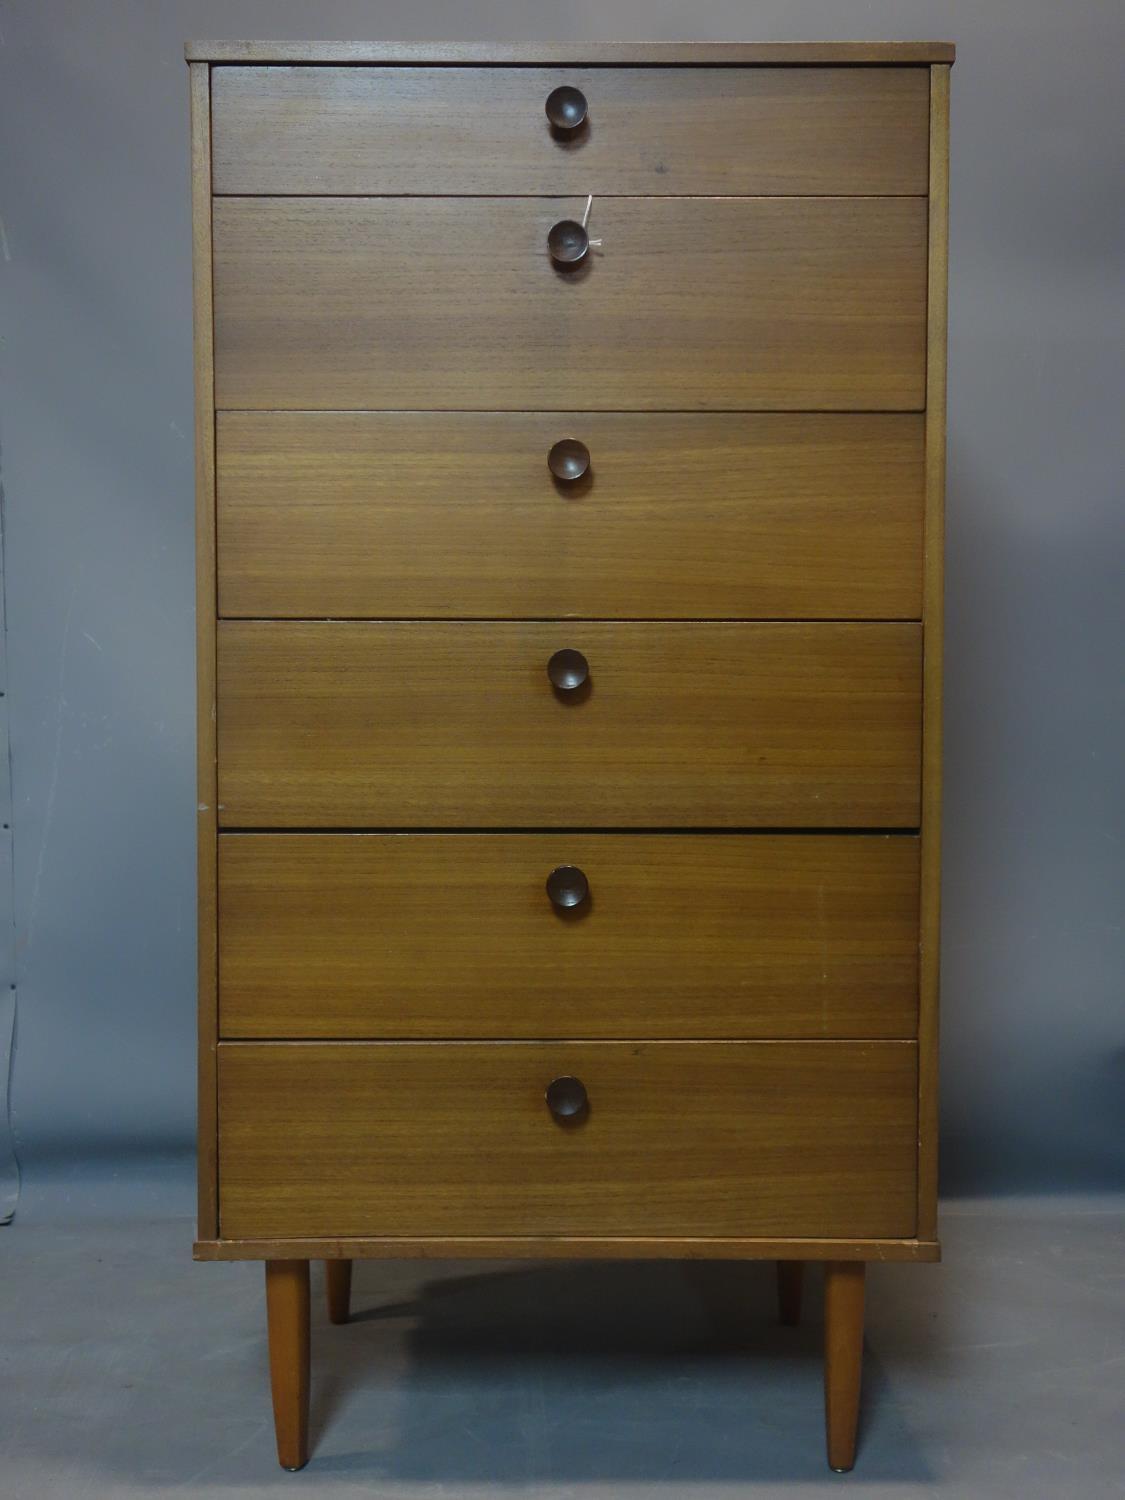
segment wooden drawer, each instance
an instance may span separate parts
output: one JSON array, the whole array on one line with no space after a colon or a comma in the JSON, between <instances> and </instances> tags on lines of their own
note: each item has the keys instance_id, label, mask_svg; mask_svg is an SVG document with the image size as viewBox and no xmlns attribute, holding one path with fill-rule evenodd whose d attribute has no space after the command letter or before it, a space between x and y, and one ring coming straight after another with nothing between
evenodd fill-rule
<instances>
[{"instance_id":1,"label":"wooden drawer","mask_svg":"<svg viewBox=\"0 0 1125 1500\"><path fill-rule=\"evenodd\" d=\"M907 1038L916 1033L918 964L918 848L914 836L560 835L222 835L219 852L221 1035L264 1038L618 1038ZM589 892L572 908L552 904L545 882L558 867L572 867L564 884L580 897L582 872Z\"/></svg>"},{"instance_id":2,"label":"wooden drawer","mask_svg":"<svg viewBox=\"0 0 1125 1500\"><path fill-rule=\"evenodd\" d=\"M392 67L220 67L212 83L213 183L222 194L460 195L485 194L926 194L928 172L928 71L925 67L816 68ZM545 110L546 98L561 85L582 90L588 106L587 120L574 132L553 132Z\"/></svg>"},{"instance_id":3,"label":"wooden drawer","mask_svg":"<svg viewBox=\"0 0 1125 1500\"><path fill-rule=\"evenodd\" d=\"M217 626L219 822L228 827L798 827L916 827L919 817L920 627L911 623L756 624L303 622L223 621ZM590 670L584 690L558 693L547 678L548 661L561 648L584 652Z\"/></svg>"},{"instance_id":4,"label":"wooden drawer","mask_svg":"<svg viewBox=\"0 0 1125 1500\"><path fill-rule=\"evenodd\" d=\"M217 422L218 576L220 614L251 617L360 617L913 618L920 614L924 428L921 415L608 413L226 412ZM551 446L570 436L586 444L591 468L574 483L555 480L546 463Z\"/></svg>"},{"instance_id":5,"label":"wooden drawer","mask_svg":"<svg viewBox=\"0 0 1125 1500\"><path fill-rule=\"evenodd\" d=\"M926 200L913 198L610 198L595 200L590 231L604 242L570 273L555 270L545 247L552 223L583 211L575 198L216 198L213 212L215 388L219 408L682 409L921 409L925 396Z\"/></svg>"},{"instance_id":6,"label":"wooden drawer","mask_svg":"<svg viewBox=\"0 0 1125 1500\"><path fill-rule=\"evenodd\" d=\"M541 1234L872 1237L912 1235L915 1227L916 1045L910 1042L425 1044L225 1043L219 1047L219 1139L220 1231L225 1237L390 1235ZM557 1123L544 1102L547 1085L560 1076L577 1077L588 1092L589 1112L567 1126Z\"/></svg>"}]
</instances>

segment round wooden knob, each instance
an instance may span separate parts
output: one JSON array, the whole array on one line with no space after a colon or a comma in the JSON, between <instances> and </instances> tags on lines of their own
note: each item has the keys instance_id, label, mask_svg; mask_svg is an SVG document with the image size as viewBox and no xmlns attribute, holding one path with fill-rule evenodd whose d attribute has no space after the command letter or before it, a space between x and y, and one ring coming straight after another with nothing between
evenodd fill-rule
<instances>
[{"instance_id":1,"label":"round wooden knob","mask_svg":"<svg viewBox=\"0 0 1125 1500\"><path fill-rule=\"evenodd\" d=\"M580 906L589 896L589 883L587 877L580 868L570 865L561 865L552 871L546 880L546 890L551 903L560 910L569 910Z\"/></svg>"},{"instance_id":2,"label":"round wooden knob","mask_svg":"<svg viewBox=\"0 0 1125 1500\"><path fill-rule=\"evenodd\" d=\"M565 1076L554 1079L548 1086L545 1094L547 1106L554 1118L562 1123L576 1120L586 1113L588 1106L588 1098L586 1089L579 1079L571 1076Z\"/></svg>"},{"instance_id":3,"label":"round wooden knob","mask_svg":"<svg viewBox=\"0 0 1125 1500\"><path fill-rule=\"evenodd\" d=\"M549 254L553 262L559 267L570 268L580 264L585 258L589 250L589 236L585 227L577 221L567 219L556 222L549 231L547 242Z\"/></svg>"},{"instance_id":4,"label":"round wooden knob","mask_svg":"<svg viewBox=\"0 0 1125 1500\"><path fill-rule=\"evenodd\" d=\"M588 104L585 96L576 86L562 85L551 91L545 102L545 108L548 119L553 127L559 131L572 132L576 130L587 120Z\"/></svg>"},{"instance_id":5,"label":"round wooden knob","mask_svg":"<svg viewBox=\"0 0 1125 1500\"><path fill-rule=\"evenodd\" d=\"M566 438L554 443L548 453L548 467L556 479L565 483L573 483L587 474L590 466L590 452L585 444L576 439Z\"/></svg>"},{"instance_id":6,"label":"round wooden knob","mask_svg":"<svg viewBox=\"0 0 1125 1500\"><path fill-rule=\"evenodd\" d=\"M565 693L575 692L587 682L589 677L589 664L582 652L569 648L564 648L557 651L550 657L547 667L547 674L554 687L559 691Z\"/></svg>"}]
</instances>

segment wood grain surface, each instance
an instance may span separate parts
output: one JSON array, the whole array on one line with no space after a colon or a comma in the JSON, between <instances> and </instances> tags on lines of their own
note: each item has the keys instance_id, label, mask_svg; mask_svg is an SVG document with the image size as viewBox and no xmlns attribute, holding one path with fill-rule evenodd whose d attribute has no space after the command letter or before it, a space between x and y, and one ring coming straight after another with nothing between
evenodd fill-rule
<instances>
[{"instance_id":1,"label":"wood grain surface","mask_svg":"<svg viewBox=\"0 0 1125 1500\"><path fill-rule=\"evenodd\" d=\"M217 427L220 613L229 617L917 618L920 614L924 423L922 414L699 414L348 412L224 412ZM551 444L569 436L586 443L591 470L579 481L560 484L546 466Z\"/></svg>"},{"instance_id":2,"label":"wood grain surface","mask_svg":"<svg viewBox=\"0 0 1125 1500\"><path fill-rule=\"evenodd\" d=\"M783 1256L812 1261L837 1260L920 1263L939 1263L942 1249L938 1241L913 1238L840 1238L808 1237L556 1235L469 1236L326 1236L306 1237L245 1237L198 1240L193 1244L193 1259L202 1262L259 1260L274 1257L296 1256L312 1259L445 1259L459 1257L486 1259L587 1259L775 1260Z\"/></svg>"},{"instance_id":3,"label":"wood grain surface","mask_svg":"<svg viewBox=\"0 0 1125 1500\"><path fill-rule=\"evenodd\" d=\"M580 64L549 67L222 67L215 72L213 107L215 192L223 194L459 195L552 194L926 194L928 164L928 76L924 68L598 68ZM588 117L576 131L555 132L545 113L545 99L560 84L579 88L588 100Z\"/></svg>"},{"instance_id":4,"label":"wood grain surface","mask_svg":"<svg viewBox=\"0 0 1125 1500\"><path fill-rule=\"evenodd\" d=\"M266 1263L266 1297L271 1390L277 1453L280 1465L288 1471L300 1470L308 1461L310 1374L310 1320L309 1265L305 1259L270 1259Z\"/></svg>"},{"instance_id":5,"label":"wood grain surface","mask_svg":"<svg viewBox=\"0 0 1125 1500\"><path fill-rule=\"evenodd\" d=\"M949 66L936 66L931 71L928 329L924 575L924 631L922 783L923 795L922 872L920 925L921 949L919 1108L919 1226L927 1238L936 1235L938 1181L939 1110L938 1105L942 797L943 775L943 661L948 243L949 147Z\"/></svg>"},{"instance_id":6,"label":"wood grain surface","mask_svg":"<svg viewBox=\"0 0 1125 1500\"><path fill-rule=\"evenodd\" d=\"M827 1262L824 1269L824 1375L827 1455L829 1466L836 1472L847 1472L854 1466L862 1377L866 1267L864 1263L848 1262Z\"/></svg>"},{"instance_id":7,"label":"wood grain surface","mask_svg":"<svg viewBox=\"0 0 1125 1500\"><path fill-rule=\"evenodd\" d=\"M222 1034L227 1037L414 1038L907 1038L917 1030L918 852L914 836L558 835L223 835L220 840L220 982ZM582 869L591 890L582 905L560 914L544 889L550 871L565 863Z\"/></svg>"},{"instance_id":8,"label":"wood grain surface","mask_svg":"<svg viewBox=\"0 0 1125 1500\"><path fill-rule=\"evenodd\" d=\"M489 1234L509 1233L888 1236L913 1234L916 1205L916 1046L906 1042L419 1044L226 1042L220 1046L220 1223L224 1235ZM588 1090L589 1110L579 1122L560 1126L546 1108L543 1091L559 1076L577 1076Z\"/></svg>"},{"instance_id":9,"label":"wood grain surface","mask_svg":"<svg viewBox=\"0 0 1125 1500\"><path fill-rule=\"evenodd\" d=\"M861 1331L850 1296L866 1259L935 1259L949 67L948 44L560 45L253 43L192 44L199 667L200 1257L301 1263L385 1255L730 1256L829 1261L829 1457L851 1464ZM558 272L545 251L550 224L580 215L591 192L594 251L577 272ZM587 93L590 123L565 141L547 128L543 97L564 81ZM546 449L564 435L590 445L592 475L570 490L547 474ZM548 685L546 659L561 646L586 652L592 684L569 701ZM545 1108L547 1082L576 1074L592 1100L578 1125L560 1126ZM550 907L544 879L562 863L581 866L593 894L569 916ZM300 1389L301 1351L284 1356L283 1393ZM299 1432L299 1405L285 1395L278 1432Z\"/></svg>"},{"instance_id":10,"label":"wood grain surface","mask_svg":"<svg viewBox=\"0 0 1125 1500\"><path fill-rule=\"evenodd\" d=\"M220 821L227 827L855 827L916 827L919 809L920 629L916 624L378 623L221 621L218 628ZM584 653L590 666L587 688L568 696L553 689L546 670L553 652L568 648Z\"/></svg>"},{"instance_id":11,"label":"wood grain surface","mask_svg":"<svg viewBox=\"0 0 1125 1500\"><path fill-rule=\"evenodd\" d=\"M603 243L569 273L555 269L547 251L547 232L557 220L580 217L585 203L575 198L231 198L214 200L216 390L220 408L623 409L921 409L925 400L926 201L914 198L608 198L595 200L589 231Z\"/></svg>"},{"instance_id":12,"label":"wood grain surface","mask_svg":"<svg viewBox=\"0 0 1125 1500\"><path fill-rule=\"evenodd\" d=\"M616 65L634 63L659 66L684 64L743 65L888 65L954 63L955 45L943 41L760 42L750 43L676 42L427 42L272 40L195 40L185 44L186 59L219 63L350 64L454 64L519 65L545 63Z\"/></svg>"},{"instance_id":13,"label":"wood grain surface","mask_svg":"<svg viewBox=\"0 0 1125 1500\"><path fill-rule=\"evenodd\" d=\"M189 69L191 124L191 197L193 290L196 624L197 1068L197 1213L200 1238L217 1233L217 1124L216 1113L217 975L217 891L216 654L215 430L212 325L210 128L209 66L194 62Z\"/></svg>"}]
</instances>

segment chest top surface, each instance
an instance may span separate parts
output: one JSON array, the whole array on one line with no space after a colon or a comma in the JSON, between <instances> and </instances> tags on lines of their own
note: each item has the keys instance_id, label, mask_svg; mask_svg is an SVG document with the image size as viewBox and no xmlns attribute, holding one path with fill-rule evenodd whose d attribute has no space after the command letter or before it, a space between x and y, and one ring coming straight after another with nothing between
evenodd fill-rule
<instances>
[{"instance_id":1,"label":"chest top surface","mask_svg":"<svg viewBox=\"0 0 1125 1500\"><path fill-rule=\"evenodd\" d=\"M954 44L940 41L840 42L623 42L571 43L332 41L249 40L200 40L185 44L187 61L221 63L400 64L453 63L478 64L583 63L616 65L634 62L654 65L687 64L785 65L884 64L952 64L955 58Z\"/></svg>"}]
</instances>

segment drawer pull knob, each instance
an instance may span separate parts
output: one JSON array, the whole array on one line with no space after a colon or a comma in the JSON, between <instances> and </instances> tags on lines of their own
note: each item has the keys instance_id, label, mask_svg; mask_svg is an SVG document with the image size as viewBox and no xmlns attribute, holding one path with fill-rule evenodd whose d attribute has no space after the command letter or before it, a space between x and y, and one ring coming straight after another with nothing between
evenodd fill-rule
<instances>
[{"instance_id":1,"label":"drawer pull knob","mask_svg":"<svg viewBox=\"0 0 1125 1500\"><path fill-rule=\"evenodd\" d=\"M560 132L572 133L582 126L587 119L588 105L586 97L578 88L568 85L562 85L552 90L545 101L545 111L551 125Z\"/></svg>"},{"instance_id":2,"label":"drawer pull knob","mask_svg":"<svg viewBox=\"0 0 1125 1500\"><path fill-rule=\"evenodd\" d=\"M569 648L564 648L557 651L550 657L547 667L547 674L554 687L561 693L574 693L585 685L589 678L589 664L582 652Z\"/></svg>"},{"instance_id":3,"label":"drawer pull knob","mask_svg":"<svg viewBox=\"0 0 1125 1500\"><path fill-rule=\"evenodd\" d=\"M545 1096L547 1105L554 1118L561 1122L576 1121L585 1114L588 1108L588 1098L586 1088L579 1079L571 1076L564 1076L555 1079L548 1085Z\"/></svg>"},{"instance_id":4,"label":"drawer pull knob","mask_svg":"<svg viewBox=\"0 0 1125 1500\"><path fill-rule=\"evenodd\" d=\"M568 438L560 440L553 444L548 453L548 466L553 476L562 483L573 483L586 475L590 466L590 452L585 444L575 439Z\"/></svg>"},{"instance_id":5,"label":"drawer pull knob","mask_svg":"<svg viewBox=\"0 0 1125 1500\"><path fill-rule=\"evenodd\" d=\"M581 869L572 865L562 865L554 869L547 878L546 889L550 901L557 909L566 910L577 908L585 902L589 895L589 881Z\"/></svg>"},{"instance_id":6,"label":"drawer pull knob","mask_svg":"<svg viewBox=\"0 0 1125 1500\"><path fill-rule=\"evenodd\" d=\"M566 219L556 222L549 231L547 242L550 257L557 266L567 269L577 266L585 259L590 247L590 239L586 228L576 220Z\"/></svg>"}]
</instances>

